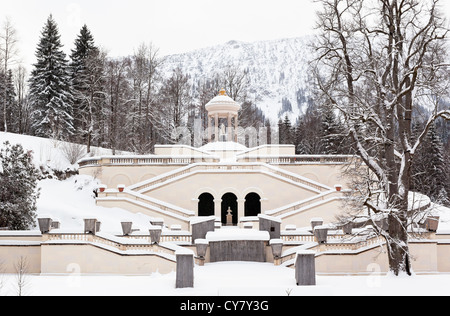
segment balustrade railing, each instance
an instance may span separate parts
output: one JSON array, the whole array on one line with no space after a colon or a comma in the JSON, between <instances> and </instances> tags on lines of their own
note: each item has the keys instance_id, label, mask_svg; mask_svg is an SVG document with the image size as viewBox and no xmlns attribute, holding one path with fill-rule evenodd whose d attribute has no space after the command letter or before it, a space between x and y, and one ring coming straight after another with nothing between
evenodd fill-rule
<instances>
[{"instance_id":1,"label":"balustrade railing","mask_svg":"<svg viewBox=\"0 0 450 316\"><path fill-rule=\"evenodd\" d=\"M150 235L146 235L126 236L127 242L121 242L110 239L103 236L81 233L52 233L48 235L48 240L53 241L64 241L87 242L100 244L114 248L120 251L144 251L167 254L171 255L175 255L175 250L156 244L151 244L150 239ZM192 239L190 233L183 233L181 232L176 234L164 233L161 235L160 242L169 242L177 244L191 244ZM136 243L132 241L136 239Z\"/></svg>"}]
</instances>

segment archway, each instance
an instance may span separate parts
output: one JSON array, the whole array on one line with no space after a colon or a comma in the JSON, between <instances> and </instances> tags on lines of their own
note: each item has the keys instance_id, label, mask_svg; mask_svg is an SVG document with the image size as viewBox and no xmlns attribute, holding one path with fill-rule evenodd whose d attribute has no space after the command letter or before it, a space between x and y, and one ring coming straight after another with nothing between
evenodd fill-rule
<instances>
[{"instance_id":1,"label":"archway","mask_svg":"<svg viewBox=\"0 0 450 316\"><path fill-rule=\"evenodd\" d=\"M246 195L245 200L245 205L244 216L256 216L261 213L261 197L256 193L250 193Z\"/></svg>"},{"instance_id":2,"label":"archway","mask_svg":"<svg viewBox=\"0 0 450 316\"><path fill-rule=\"evenodd\" d=\"M199 196L198 209L198 216L210 216L214 215L214 197L209 193L204 193Z\"/></svg>"},{"instance_id":3,"label":"archway","mask_svg":"<svg viewBox=\"0 0 450 316\"><path fill-rule=\"evenodd\" d=\"M227 193L222 196L221 213L221 220L222 224L226 224L226 221L227 211L229 207L231 210L232 217L232 221L233 225L237 225L238 221L238 208L237 197L235 194L231 193Z\"/></svg>"}]
</instances>

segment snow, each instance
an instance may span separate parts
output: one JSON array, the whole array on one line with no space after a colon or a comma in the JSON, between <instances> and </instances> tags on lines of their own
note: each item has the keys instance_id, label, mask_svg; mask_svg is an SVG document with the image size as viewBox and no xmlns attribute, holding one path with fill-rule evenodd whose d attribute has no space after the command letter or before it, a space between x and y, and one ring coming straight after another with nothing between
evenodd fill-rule
<instances>
[{"instance_id":1,"label":"snow","mask_svg":"<svg viewBox=\"0 0 450 316\"><path fill-rule=\"evenodd\" d=\"M266 241L270 240L270 234L266 231L262 231L251 229L241 229L233 227L223 227L217 231L211 232L206 233L206 239L210 242L218 241L243 240L250 240L255 241L259 240Z\"/></svg>"},{"instance_id":2,"label":"snow","mask_svg":"<svg viewBox=\"0 0 450 316\"><path fill-rule=\"evenodd\" d=\"M64 147L70 143L68 143L52 139L10 133L0 132L0 142L1 146L5 141L9 141L12 144L21 144L24 149L33 153L33 159L36 166L46 166L53 169L60 170L74 169L78 166L71 164L64 153ZM111 150L97 147L91 147L91 154L96 155L107 155L111 154Z\"/></svg>"},{"instance_id":3,"label":"snow","mask_svg":"<svg viewBox=\"0 0 450 316\"><path fill-rule=\"evenodd\" d=\"M403 296L450 296L450 274L416 275L409 277L394 277L388 274L378 274L376 267L368 267L367 274L354 276L332 275L317 275L316 279L317 285L304 287L295 285L295 269L279 266L275 266L271 263L235 262L224 262L220 263L207 263L203 266L196 266L194 270L194 288L175 289L175 271L165 274L155 273L140 276L102 275L81 275L76 267L68 267L67 275L28 275L24 295L49 296L112 296L116 295L141 296L283 296L289 295L294 296L359 296L364 295ZM37 202L38 216L49 216L60 219L62 231L82 231L84 227L84 218L93 216L102 222L100 235L105 234L111 239L115 233L122 234L121 221L125 218L133 222L133 227L148 231L152 226L149 221L154 219L142 214L134 214L122 209L100 207L95 204L93 189L99 184L92 177L78 175L63 181L49 179L40 181L41 194ZM66 168L67 163L52 146L51 141L32 137L9 134L11 144L15 140L22 143L26 149L43 148L41 158L51 157L52 162ZM269 240L268 233L252 230L223 227L216 233L208 233L207 240L221 240L243 238L255 238ZM16 295L17 276L12 274L0 274L0 295ZM432 204L433 213L440 215L440 224L437 234L450 231L450 208ZM1 242L10 245L37 244L41 242L13 240L15 235L24 235L24 232L14 232L0 231L0 235L8 239ZM35 229L25 232L28 236L41 235ZM5 133L0 133L1 142L5 141ZM180 247L170 246L177 251L181 251ZM124 242L126 238L116 237Z\"/></svg>"},{"instance_id":4,"label":"snow","mask_svg":"<svg viewBox=\"0 0 450 316\"><path fill-rule=\"evenodd\" d=\"M267 263L231 262L223 262L194 267L194 288L176 289L175 284L176 275L174 271L167 274L154 273L150 275L136 276L80 275L76 268L72 267L73 271L67 275L33 275L27 276L27 284L24 289L24 294L31 296L129 296L259 296L287 296L289 291L291 296L431 296L445 296L450 295L450 275L415 275L411 277L394 277L390 275L381 275L374 272L358 276L334 276L316 275L316 286L297 286L295 282L295 270ZM15 275L3 275L3 286L0 290L0 295L16 295L15 286L17 282Z\"/></svg>"},{"instance_id":5,"label":"snow","mask_svg":"<svg viewBox=\"0 0 450 316\"><path fill-rule=\"evenodd\" d=\"M47 179L39 182L40 192L40 196L37 202L37 212L38 216L42 216L42 214L51 215L52 218L59 218L61 225L61 229L80 231L84 230L84 219L93 217L102 223L101 230L113 233L122 233L121 223L124 218L133 222L133 226L140 227L147 229L151 227L150 221L150 217L140 213L135 214L125 210L117 208L105 208L96 205L93 192L98 182L89 176L78 175L66 180L62 181L51 179Z\"/></svg>"}]
</instances>

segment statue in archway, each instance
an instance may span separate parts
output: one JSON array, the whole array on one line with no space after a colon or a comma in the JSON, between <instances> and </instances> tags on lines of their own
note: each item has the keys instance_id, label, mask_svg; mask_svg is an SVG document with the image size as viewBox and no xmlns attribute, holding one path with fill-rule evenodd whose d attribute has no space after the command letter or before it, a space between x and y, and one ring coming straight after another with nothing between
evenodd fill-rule
<instances>
[{"instance_id":1,"label":"statue in archway","mask_svg":"<svg viewBox=\"0 0 450 316\"><path fill-rule=\"evenodd\" d=\"M226 218L226 226L233 226L233 218L232 211L230 207L228 207Z\"/></svg>"}]
</instances>

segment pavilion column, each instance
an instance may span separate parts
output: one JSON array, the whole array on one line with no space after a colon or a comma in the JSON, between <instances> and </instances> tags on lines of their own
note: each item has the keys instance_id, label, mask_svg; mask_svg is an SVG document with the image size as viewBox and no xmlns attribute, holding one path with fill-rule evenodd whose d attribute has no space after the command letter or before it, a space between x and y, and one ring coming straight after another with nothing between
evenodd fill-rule
<instances>
[{"instance_id":1,"label":"pavilion column","mask_svg":"<svg viewBox=\"0 0 450 316\"><path fill-rule=\"evenodd\" d=\"M218 138L219 130L219 125L218 127L219 122L218 113L216 113L215 116L215 140L216 142L220 140Z\"/></svg>"},{"instance_id":2,"label":"pavilion column","mask_svg":"<svg viewBox=\"0 0 450 316\"><path fill-rule=\"evenodd\" d=\"M228 113L228 120L227 127L228 131L227 132L227 141L233 141L232 134L232 120L231 113Z\"/></svg>"},{"instance_id":3,"label":"pavilion column","mask_svg":"<svg viewBox=\"0 0 450 316\"><path fill-rule=\"evenodd\" d=\"M238 115L235 115L234 120L235 120L234 124L235 122L234 133L234 141L237 142L238 142L238 134L237 136L238 130Z\"/></svg>"},{"instance_id":4,"label":"pavilion column","mask_svg":"<svg viewBox=\"0 0 450 316\"><path fill-rule=\"evenodd\" d=\"M208 115L208 141L211 142L212 138L211 122L211 118L212 119L210 115Z\"/></svg>"}]
</instances>

